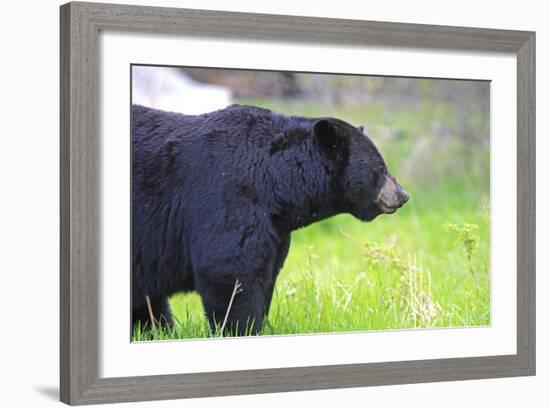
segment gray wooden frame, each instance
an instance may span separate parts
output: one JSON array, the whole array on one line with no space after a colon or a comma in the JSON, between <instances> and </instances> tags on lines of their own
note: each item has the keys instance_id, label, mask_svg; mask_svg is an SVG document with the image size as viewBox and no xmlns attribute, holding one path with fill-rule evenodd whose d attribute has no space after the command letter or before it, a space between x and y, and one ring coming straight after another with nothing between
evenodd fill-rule
<instances>
[{"instance_id":1,"label":"gray wooden frame","mask_svg":"<svg viewBox=\"0 0 550 408\"><path fill-rule=\"evenodd\" d=\"M60 131L61 169L60 340L60 393L62 401L69 404L86 404L322 389L531 375L535 375L535 36L534 32L303 17L86 3L69 3L61 7L61 82ZM98 378L98 315L99 239L99 154L98 94L99 88L98 35L101 30L175 34L179 35L356 45L372 45L514 53L517 57L517 233L517 355L359 364L118 378Z\"/></svg>"}]
</instances>

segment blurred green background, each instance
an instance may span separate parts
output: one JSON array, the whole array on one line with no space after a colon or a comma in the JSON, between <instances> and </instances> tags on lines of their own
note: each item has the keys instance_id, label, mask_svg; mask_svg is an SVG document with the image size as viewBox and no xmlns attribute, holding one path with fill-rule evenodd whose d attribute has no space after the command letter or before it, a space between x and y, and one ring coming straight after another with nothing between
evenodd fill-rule
<instances>
[{"instance_id":1,"label":"blurred green background","mask_svg":"<svg viewBox=\"0 0 550 408\"><path fill-rule=\"evenodd\" d=\"M348 215L337 216L293 233L290 253L278 278L270 314L264 325L263 334L285 334L490 325L490 319L490 83L483 81L425 79L213 69L180 69L184 76L197 84L208 84L215 89L227 90L232 102L259 106L290 115L337 117L354 125L364 125L366 133L380 149L391 171L412 197L406 206L390 216L382 215L370 223L363 223ZM177 324L173 329L160 328L155 335L146 327L135 331L135 340L208 337L213 335L208 328L199 296L195 294L178 294L169 299Z\"/></svg>"}]
</instances>

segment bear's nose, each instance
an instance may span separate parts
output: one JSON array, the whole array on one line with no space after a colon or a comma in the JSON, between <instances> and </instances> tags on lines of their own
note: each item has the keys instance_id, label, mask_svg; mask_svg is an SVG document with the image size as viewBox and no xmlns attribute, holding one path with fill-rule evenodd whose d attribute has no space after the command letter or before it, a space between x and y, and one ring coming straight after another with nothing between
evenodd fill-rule
<instances>
[{"instance_id":1,"label":"bear's nose","mask_svg":"<svg viewBox=\"0 0 550 408\"><path fill-rule=\"evenodd\" d=\"M401 188L399 193L401 204L402 205L403 205L408 201L410 197L408 193L403 189Z\"/></svg>"}]
</instances>

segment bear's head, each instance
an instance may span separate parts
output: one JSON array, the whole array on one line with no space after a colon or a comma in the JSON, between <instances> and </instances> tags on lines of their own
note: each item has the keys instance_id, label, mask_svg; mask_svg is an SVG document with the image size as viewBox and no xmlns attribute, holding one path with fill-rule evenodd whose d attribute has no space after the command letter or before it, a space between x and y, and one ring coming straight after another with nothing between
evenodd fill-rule
<instances>
[{"instance_id":1,"label":"bear's head","mask_svg":"<svg viewBox=\"0 0 550 408\"><path fill-rule=\"evenodd\" d=\"M351 214L363 221L370 221L381 214L392 214L409 200L409 195L398 183L389 171L382 156L374 144L363 132L362 127L357 128L341 120L330 118L324 118L316 121L313 129L314 137L319 148L328 164L327 168L333 189L338 195L336 199L340 210Z\"/></svg>"}]
</instances>

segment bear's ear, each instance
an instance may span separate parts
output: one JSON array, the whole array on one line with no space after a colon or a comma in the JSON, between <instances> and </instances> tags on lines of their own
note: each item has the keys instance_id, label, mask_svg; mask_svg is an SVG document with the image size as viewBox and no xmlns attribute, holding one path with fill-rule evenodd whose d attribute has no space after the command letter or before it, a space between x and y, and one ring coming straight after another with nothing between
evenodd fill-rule
<instances>
[{"instance_id":1,"label":"bear's ear","mask_svg":"<svg viewBox=\"0 0 550 408\"><path fill-rule=\"evenodd\" d=\"M344 160L347 156L347 145L348 145L346 137L338 132L334 125L325 119L319 119L314 125L314 129L313 131L316 142L322 152L328 157L334 160Z\"/></svg>"}]
</instances>

